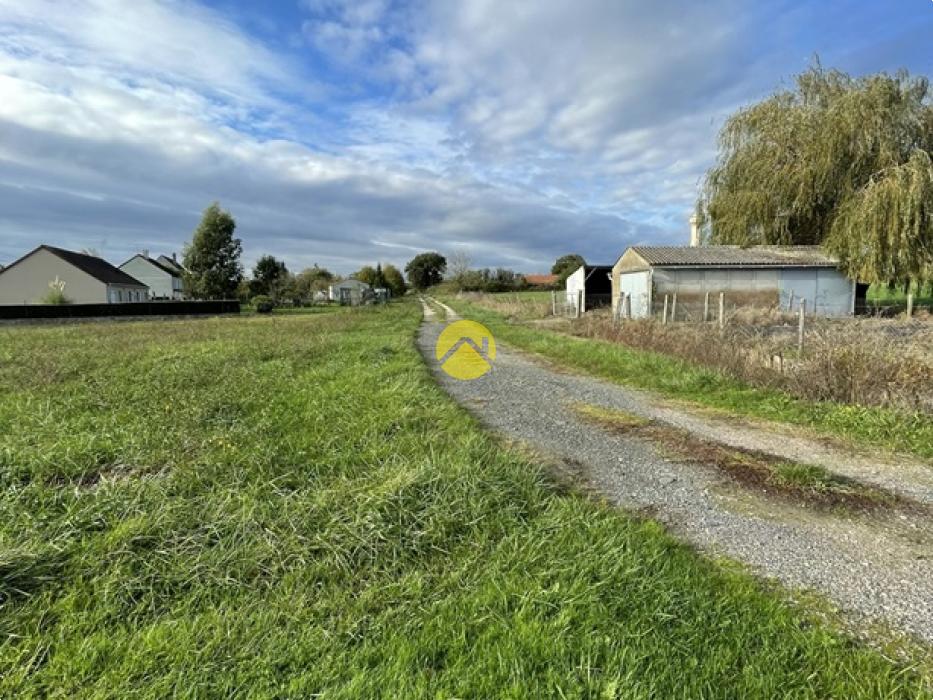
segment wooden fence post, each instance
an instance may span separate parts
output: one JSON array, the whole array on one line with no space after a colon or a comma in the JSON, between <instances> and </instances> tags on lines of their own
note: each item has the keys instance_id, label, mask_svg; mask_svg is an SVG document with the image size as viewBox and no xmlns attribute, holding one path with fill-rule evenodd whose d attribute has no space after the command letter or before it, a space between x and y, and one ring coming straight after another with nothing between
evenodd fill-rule
<instances>
[{"instance_id":1,"label":"wooden fence post","mask_svg":"<svg viewBox=\"0 0 933 700\"><path fill-rule=\"evenodd\" d=\"M706 291L704 299L703 316L702 320L705 324L709 319L709 312L710 292Z\"/></svg>"},{"instance_id":2,"label":"wooden fence post","mask_svg":"<svg viewBox=\"0 0 933 700\"><path fill-rule=\"evenodd\" d=\"M664 297L663 313L662 318L662 324L667 324L668 318L668 308L669 298L667 294L665 294Z\"/></svg>"},{"instance_id":3,"label":"wooden fence post","mask_svg":"<svg viewBox=\"0 0 933 700\"><path fill-rule=\"evenodd\" d=\"M676 321L677 294L676 291L672 297L671 320L672 322Z\"/></svg>"},{"instance_id":4,"label":"wooden fence post","mask_svg":"<svg viewBox=\"0 0 933 700\"><path fill-rule=\"evenodd\" d=\"M792 290L789 297L788 311L792 312L794 308L794 304L795 296L794 291Z\"/></svg>"},{"instance_id":5,"label":"wooden fence post","mask_svg":"<svg viewBox=\"0 0 933 700\"><path fill-rule=\"evenodd\" d=\"M627 294L625 298L625 306L624 310L625 314L625 318L630 320L632 318L631 305L631 294Z\"/></svg>"},{"instance_id":6,"label":"wooden fence post","mask_svg":"<svg viewBox=\"0 0 933 700\"><path fill-rule=\"evenodd\" d=\"M576 318L579 319L583 311L582 307L583 303L583 289L577 291L576 310Z\"/></svg>"},{"instance_id":7,"label":"wooden fence post","mask_svg":"<svg viewBox=\"0 0 933 700\"><path fill-rule=\"evenodd\" d=\"M801 299L799 310L798 333L798 359L802 354L804 346L805 322L806 304L806 298Z\"/></svg>"},{"instance_id":8,"label":"wooden fence post","mask_svg":"<svg viewBox=\"0 0 933 700\"><path fill-rule=\"evenodd\" d=\"M725 324L724 309L725 311L724 300L724 292L719 292L719 316L718 321L720 329L723 329Z\"/></svg>"},{"instance_id":9,"label":"wooden fence post","mask_svg":"<svg viewBox=\"0 0 933 700\"><path fill-rule=\"evenodd\" d=\"M912 318L913 304L913 293L907 293L907 300L906 317L908 321Z\"/></svg>"},{"instance_id":10,"label":"wooden fence post","mask_svg":"<svg viewBox=\"0 0 933 700\"><path fill-rule=\"evenodd\" d=\"M557 316L557 294L556 290L551 290L552 312L552 316Z\"/></svg>"}]
</instances>

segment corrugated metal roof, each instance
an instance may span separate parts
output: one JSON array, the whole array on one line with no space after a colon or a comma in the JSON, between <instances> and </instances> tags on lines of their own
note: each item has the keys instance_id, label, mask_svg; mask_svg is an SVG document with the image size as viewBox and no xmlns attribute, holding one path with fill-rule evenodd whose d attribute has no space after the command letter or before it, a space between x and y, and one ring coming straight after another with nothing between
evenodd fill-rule
<instances>
[{"instance_id":1,"label":"corrugated metal roof","mask_svg":"<svg viewBox=\"0 0 933 700\"><path fill-rule=\"evenodd\" d=\"M633 246L633 250L648 263L655 266L763 266L786 267L835 267L838 261L828 254L819 246L753 246L744 248L739 246L725 245L713 246Z\"/></svg>"}]
</instances>

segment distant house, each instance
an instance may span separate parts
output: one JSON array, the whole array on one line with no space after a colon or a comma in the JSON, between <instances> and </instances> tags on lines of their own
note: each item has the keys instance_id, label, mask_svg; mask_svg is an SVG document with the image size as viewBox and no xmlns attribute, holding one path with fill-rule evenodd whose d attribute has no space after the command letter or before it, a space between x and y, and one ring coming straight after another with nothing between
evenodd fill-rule
<instances>
[{"instance_id":1,"label":"distant house","mask_svg":"<svg viewBox=\"0 0 933 700\"><path fill-rule=\"evenodd\" d=\"M566 279L566 303L574 309L580 304L580 313L599 307L609 306L612 302L611 266L602 266L582 265Z\"/></svg>"},{"instance_id":2,"label":"distant house","mask_svg":"<svg viewBox=\"0 0 933 700\"><path fill-rule=\"evenodd\" d=\"M159 263L175 271L178 275L183 276L186 271L182 264L178 262L176 254L174 252L171 256L161 255L155 260Z\"/></svg>"},{"instance_id":3,"label":"distant house","mask_svg":"<svg viewBox=\"0 0 933 700\"><path fill-rule=\"evenodd\" d=\"M145 284L101 258L45 245L41 245L4 269L0 273L0 304L41 304L50 292L50 283L57 281L64 283L63 294L73 303L119 303L147 301L149 290Z\"/></svg>"},{"instance_id":4,"label":"distant house","mask_svg":"<svg viewBox=\"0 0 933 700\"><path fill-rule=\"evenodd\" d=\"M528 274L523 277L530 287L551 287L555 285L559 279L557 274Z\"/></svg>"},{"instance_id":5,"label":"distant house","mask_svg":"<svg viewBox=\"0 0 933 700\"><path fill-rule=\"evenodd\" d=\"M745 248L725 245L694 246L636 246L628 248L612 268L612 297L615 310L621 293L628 297L632 317L641 318L659 312L666 294L671 301L676 292L679 314L701 315L707 293L713 297L712 305L718 305L719 292L723 292L727 307L796 308L805 300L807 311L826 316L845 316L854 314L857 286L839 270L837 261L818 246L754 246Z\"/></svg>"},{"instance_id":6,"label":"distant house","mask_svg":"<svg viewBox=\"0 0 933 700\"><path fill-rule=\"evenodd\" d=\"M147 285L150 290L150 298L159 299L180 300L184 299L182 276L177 267L173 266L168 262L161 262L162 258L168 261L172 260L161 255L159 259L153 259L149 257L148 251L142 251L119 266L119 268Z\"/></svg>"},{"instance_id":7,"label":"distant house","mask_svg":"<svg viewBox=\"0 0 933 700\"><path fill-rule=\"evenodd\" d=\"M357 305L361 304L368 298L372 296L372 291L370 285L361 281L353 279L348 279L341 282L330 285L328 295L329 299L345 305Z\"/></svg>"}]
</instances>

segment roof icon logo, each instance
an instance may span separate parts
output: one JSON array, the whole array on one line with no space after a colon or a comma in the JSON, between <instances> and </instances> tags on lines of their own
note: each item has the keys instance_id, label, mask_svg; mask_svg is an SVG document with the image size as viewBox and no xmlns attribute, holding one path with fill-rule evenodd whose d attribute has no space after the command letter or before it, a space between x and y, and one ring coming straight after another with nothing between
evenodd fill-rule
<instances>
[{"instance_id":1,"label":"roof icon logo","mask_svg":"<svg viewBox=\"0 0 933 700\"><path fill-rule=\"evenodd\" d=\"M441 368L450 376L459 380L469 380L478 378L486 374L491 368L496 355L495 341L490 331L484 325L468 320L460 320L447 325L439 336L435 348L435 356Z\"/></svg>"}]
</instances>

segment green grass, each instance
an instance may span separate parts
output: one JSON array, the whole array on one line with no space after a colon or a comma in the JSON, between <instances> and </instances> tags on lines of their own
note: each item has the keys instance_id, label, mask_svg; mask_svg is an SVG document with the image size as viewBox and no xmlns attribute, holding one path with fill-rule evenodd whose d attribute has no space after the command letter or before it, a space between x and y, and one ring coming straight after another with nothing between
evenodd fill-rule
<instances>
[{"instance_id":1,"label":"green grass","mask_svg":"<svg viewBox=\"0 0 933 700\"><path fill-rule=\"evenodd\" d=\"M869 289L867 295L867 300L881 305L888 304L906 304L907 299L907 295L902 288L891 289L884 285L872 285ZM915 283L911 289L914 295L914 304L916 307L925 306L933 307L933 294L930 293L930 287L921 287Z\"/></svg>"},{"instance_id":2,"label":"green grass","mask_svg":"<svg viewBox=\"0 0 933 700\"><path fill-rule=\"evenodd\" d=\"M511 322L501 314L478 305L445 296L443 301L463 315L486 325L497 339L571 367L638 388L652 390L664 396L686 401L738 415L804 426L824 434L871 446L910 453L925 459L933 459L933 423L927 415L875 407L800 400L778 390L753 387L710 368L706 368L663 354L633 349L618 343L593 339L583 340L558 332Z\"/></svg>"},{"instance_id":3,"label":"green grass","mask_svg":"<svg viewBox=\"0 0 933 700\"><path fill-rule=\"evenodd\" d=\"M667 536L661 528L559 488L529 459L504 449L437 388L413 346L421 307L406 303L327 314L0 328L0 697L508 698L807 697L920 697L931 692L918 667L905 668L823 626L740 572L705 560Z\"/></svg>"}]
</instances>

